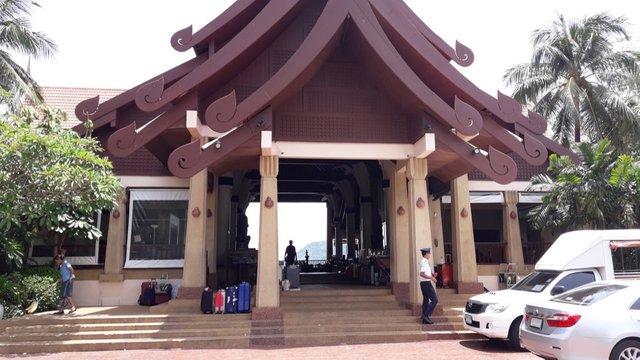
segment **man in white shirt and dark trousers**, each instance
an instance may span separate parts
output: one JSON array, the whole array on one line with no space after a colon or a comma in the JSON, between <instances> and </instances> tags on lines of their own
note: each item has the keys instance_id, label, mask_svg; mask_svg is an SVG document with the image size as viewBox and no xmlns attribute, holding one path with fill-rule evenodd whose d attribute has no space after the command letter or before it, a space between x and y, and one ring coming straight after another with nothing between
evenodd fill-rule
<instances>
[{"instance_id":1,"label":"man in white shirt and dark trousers","mask_svg":"<svg viewBox=\"0 0 640 360\"><path fill-rule=\"evenodd\" d=\"M438 302L438 299L433 284L437 281L436 278L437 273L432 273L431 267L428 261L431 255L431 248L421 248L422 258L420 262L420 286L423 297L422 312L422 324L433 324L430 316L433 312Z\"/></svg>"}]
</instances>

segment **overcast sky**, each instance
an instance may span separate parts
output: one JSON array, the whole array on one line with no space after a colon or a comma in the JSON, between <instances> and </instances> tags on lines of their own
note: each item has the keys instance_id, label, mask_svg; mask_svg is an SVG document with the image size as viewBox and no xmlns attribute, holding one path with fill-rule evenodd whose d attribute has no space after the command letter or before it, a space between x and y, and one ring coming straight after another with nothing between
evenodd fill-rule
<instances>
[{"instance_id":1,"label":"overcast sky","mask_svg":"<svg viewBox=\"0 0 640 360\"><path fill-rule=\"evenodd\" d=\"M30 62L32 75L41 86L81 87L127 89L154 78L160 73L193 57L193 51L179 53L170 46L170 38L177 31L191 25L196 32L229 6L233 0L114 0L104 1L70 0L38 0L42 7L33 11L33 29L47 34L58 46L59 52L55 59ZM533 30L549 24L561 14L567 19L579 18L601 12L607 12L614 16L626 16L630 22L629 30L638 49L640 34L640 2L625 0L576 0L498 1L460 0L456 1L404 0L421 19L447 43L454 47L456 39L471 48L476 60L469 68L459 68L461 72L482 89L495 97L497 89L508 92L501 80L505 70L515 64L528 61L531 53L530 36ZM300 214L300 210L282 209L279 213L280 225L279 234L279 257L282 258L287 240L292 238L299 249L308 241L325 239L324 206L319 204L314 208L306 209L303 216L291 221L293 214ZM249 233L253 238L251 246L255 246L258 231L257 216L255 211L250 217ZM27 59L17 59L26 68Z\"/></svg>"}]
</instances>

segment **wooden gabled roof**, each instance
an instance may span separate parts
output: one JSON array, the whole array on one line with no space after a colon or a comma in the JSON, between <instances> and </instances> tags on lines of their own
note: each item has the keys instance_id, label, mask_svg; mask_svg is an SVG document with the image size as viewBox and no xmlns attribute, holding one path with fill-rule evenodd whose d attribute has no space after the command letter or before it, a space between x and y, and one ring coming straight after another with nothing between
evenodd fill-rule
<instances>
[{"instance_id":1,"label":"wooden gabled roof","mask_svg":"<svg viewBox=\"0 0 640 360\"><path fill-rule=\"evenodd\" d=\"M126 156L142 146L150 147L176 176L188 177L205 168L221 173L240 165L255 163L260 154L259 131L272 128L279 111L308 85L337 51L348 51L359 60L377 91L383 94L407 120L410 129L418 129L418 137L425 132L434 132L437 150L429 156L429 174L446 182L475 168L498 183L508 183L516 178L517 166L510 154L515 154L534 166L546 162L549 151L574 156L569 151L545 137L546 120L536 113L522 114L521 107L515 100L501 93L494 97L482 91L462 75L450 62L469 67L473 61L473 52L457 42L454 50L430 29L400 0L239 0L222 14L194 35L190 27L176 32L170 42L177 51L195 50L195 58L100 105L97 97L78 104L76 111L77 118L92 118L96 129L115 123L119 129L109 136L109 151L119 156ZM188 136L178 133L187 110L197 110L202 123L218 133L224 133L224 146L215 146L216 138L203 146L199 140L188 143ZM280 61L271 52L269 69L244 82L252 83L239 93L237 78L256 63L275 44L284 39L294 48ZM145 123L135 120L145 113L151 120ZM406 142L416 141L416 134L407 134ZM118 118L134 120L118 122Z\"/></svg>"}]
</instances>

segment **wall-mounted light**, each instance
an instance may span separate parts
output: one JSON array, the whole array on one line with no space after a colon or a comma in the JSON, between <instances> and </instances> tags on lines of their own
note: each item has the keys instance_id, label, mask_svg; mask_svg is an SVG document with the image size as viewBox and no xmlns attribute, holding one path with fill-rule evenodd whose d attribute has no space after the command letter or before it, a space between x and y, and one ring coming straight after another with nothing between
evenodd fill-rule
<instances>
[{"instance_id":1,"label":"wall-mounted light","mask_svg":"<svg viewBox=\"0 0 640 360\"><path fill-rule=\"evenodd\" d=\"M403 216L405 213L405 209L401 206L399 206L397 210L397 214L400 216Z\"/></svg>"},{"instance_id":2,"label":"wall-mounted light","mask_svg":"<svg viewBox=\"0 0 640 360\"><path fill-rule=\"evenodd\" d=\"M222 145L220 141L215 141L213 145L215 149L220 150L222 147Z\"/></svg>"},{"instance_id":3,"label":"wall-mounted light","mask_svg":"<svg viewBox=\"0 0 640 360\"><path fill-rule=\"evenodd\" d=\"M264 204L266 208L272 208L274 206L274 202L271 197L267 197L265 201L265 204Z\"/></svg>"},{"instance_id":4,"label":"wall-mounted light","mask_svg":"<svg viewBox=\"0 0 640 360\"><path fill-rule=\"evenodd\" d=\"M479 148L475 148L472 150L472 154L475 155L479 155L481 152Z\"/></svg>"},{"instance_id":5,"label":"wall-mounted light","mask_svg":"<svg viewBox=\"0 0 640 360\"><path fill-rule=\"evenodd\" d=\"M425 201L420 197L419 197L416 202L416 206L419 208L424 208L425 206Z\"/></svg>"},{"instance_id":6,"label":"wall-mounted light","mask_svg":"<svg viewBox=\"0 0 640 360\"><path fill-rule=\"evenodd\" d=\"M207 216L208 218L212 217L213 213L211 209L207 209Z\"/></svg>"},{"instance_id":7,"label":"wall-mounted light","mask_svg":"<svg viewBox=\"0 0 640 360\"><path fill-rule=\"evenodd\" d=\"M510 213L510 217L511 219L515 219L517 218L517 214L516 212L512 210Z\"/></svg>"},{"instance_id":8,"label":"wall-mounted light","mask_svg":"<svg viewBox=\"0 0 640 360\"><path fill-rule=\"evenodd\" d=\"M469 214L467 209L465 208L463 208L460 213L461 217L465 218L468 217Z\"/></svg>"},{"instance_id":9,"label":"wall-mounted light","mask_svg":"<svg viewBox=\"0 0 640 360\"><path fill-rule=\"evenodd\" d=\"M112 211L112 217L116 219L120 217L120 215L121 215L119 210L117 209L116 209Z\"/></svg>"},{"instance_id":10,"label":"wall-mounted light","mask_svg":"<svg viewBox=\"0 0 640 360\"><path fill-rule=\"evenodd\" d=\"M197 207L195 207L192 211L191 213L193 217L197 217L196 218L200 216L201 214L201 212L199 208Z\"/></svg>"}]
</instances>

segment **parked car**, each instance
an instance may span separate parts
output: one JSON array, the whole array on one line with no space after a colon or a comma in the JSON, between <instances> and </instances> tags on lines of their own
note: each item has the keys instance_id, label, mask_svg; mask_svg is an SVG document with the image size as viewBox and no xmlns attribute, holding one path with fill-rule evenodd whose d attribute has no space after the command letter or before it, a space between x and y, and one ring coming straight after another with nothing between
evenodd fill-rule
<instances>
[{"instance_id":1,"label":"parked car","mask_svg":"<svg viewBox=\"0 0 640 360\"><path fill-rule=\"evenodd\" d=\"M640 280L613 280L591 283L572 290L546 301L526 305L524 318L520 331L521 346L539 356L548 359L585 360L594 359L640 360Z\"/></svg>"},{"instance_id":2,"label":"parked car","mask_svg":"<svg viewBox=\"0 0 640 360\"><path fill-rule=\"evenodd\" d=\"M520 348L519 330L526 303L546 300L563 292L594 281L614 279L616 275L612 261L611 240L622 246L640 240L640 229L626 229L624 230L584 230L568 232L562 235L556 240L535 265L535 270L509 289L489 292L471 297L467 302L463 314L464 328L491 338L500 339L508 339L513 348Z\"/></svg>"}]
</instances>

